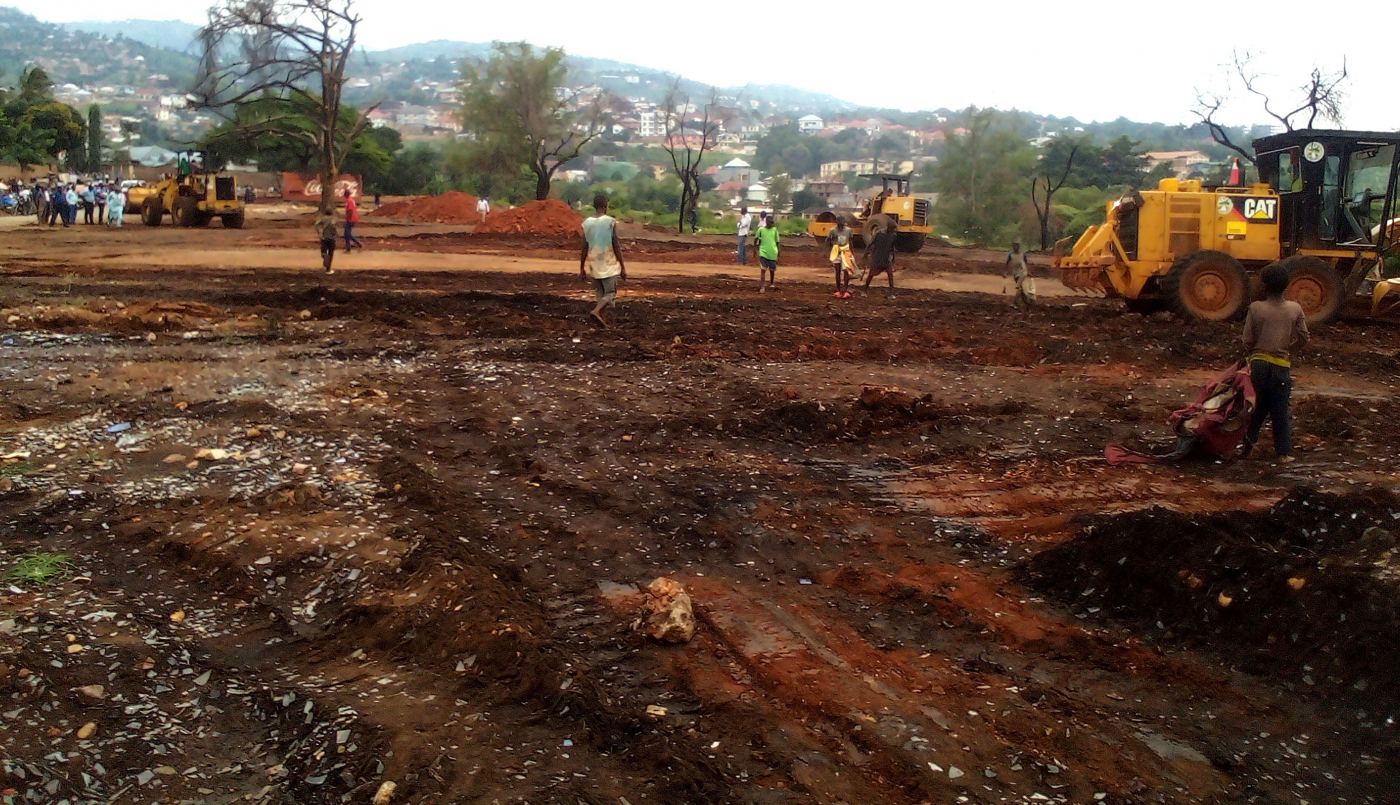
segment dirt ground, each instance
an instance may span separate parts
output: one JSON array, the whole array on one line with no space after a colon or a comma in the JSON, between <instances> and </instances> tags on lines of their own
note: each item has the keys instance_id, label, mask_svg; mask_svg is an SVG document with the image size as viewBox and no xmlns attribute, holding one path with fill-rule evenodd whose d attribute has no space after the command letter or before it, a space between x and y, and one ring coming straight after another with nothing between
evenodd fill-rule
<instances>
[{"instance_id":1,"label":"dirt ground","mask_svg":"<svg viewBox=\"0 0 1400 805\"><path fill-rule=\"evenodd\" d=\"M590 327L572 242L523 242L443 227L373 223L363 229L370 248L320 275L307 221L284 208L257 208L246 231L43 229L8 219L0 227L0 574L35 550L68 554L71 570L49 584L0 583L0 802L367 802L390 780L396 802L666 803L1147 802L1391 803L1400 787L1397 446L1399 323L1353 313L1318 333L1296 372L1298 462L1279 466L1266 445L1247 462L1109 468L1100 457L1108 441L1163 442L1165 415L1238 354L1235 326L1145 320L1109 300L1075 298L1043 279L1041 305L1026 318L1010 313L993 254L936 247L907 262L898 289L832 300L816 247L793 243L776 293L761 295L730 257L727 240L632 233L633 266L612 331ZM679 580L693 596L699 627L689 644L659 645L632 631L642 588L659 575Z\"/></svg>"}]
</instances>

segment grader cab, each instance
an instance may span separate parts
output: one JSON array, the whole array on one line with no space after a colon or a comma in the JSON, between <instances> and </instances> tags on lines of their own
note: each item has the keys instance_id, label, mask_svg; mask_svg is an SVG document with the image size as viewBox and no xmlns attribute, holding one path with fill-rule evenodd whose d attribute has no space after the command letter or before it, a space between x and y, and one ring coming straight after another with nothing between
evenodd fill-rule
<instances>
[{"instance_id":1,"label":"grader cab","mask_svg":"<svg viewBox=\"0 0 1400 805\"><path fill-rule=\"evenodd\" d=\"M1064 241L1056 246L1055 263L1066 286L1122 296L1133 309L1171 306L1188 318L1222 321L1238 315L1257 294L1257 271L1279 261L1291 275L1286 297L1301 303L1311 323L1330 321L1367 278L1379 279L1385 257L1394 244L1397 168L1400 163L1400 133L1300 130L1262 138L1253 142L1260 181L1247 187L1209 187L1198 181L1164 179L1155 190L1133 191L1108 205L1106 224L1089 228L1066 254Z\"/></svg>"}]
</instances>

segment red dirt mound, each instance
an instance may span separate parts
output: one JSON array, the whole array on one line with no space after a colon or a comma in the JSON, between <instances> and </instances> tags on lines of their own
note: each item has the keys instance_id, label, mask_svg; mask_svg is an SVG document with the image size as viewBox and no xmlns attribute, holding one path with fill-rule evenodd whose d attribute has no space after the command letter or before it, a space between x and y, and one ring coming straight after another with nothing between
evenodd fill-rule
<instances>
[{"instance_id":1,"label":"red dirt mound","mask_svg":"<svg viewBox=\"0 0 1400 805\"><path fill-rule=\"evenodd\" d=\"M549 199L541 201L533 201L520 206L491 213L483 223L474 231L478 234L519 234L546 237L581 237L581 216L562 201Z\"/></svg>"},{"instance_id":2,"label":"red dirt mound","mask_svg":"<svg viewBox=\"0 0 1400 805\"><path fill-rule=\"evenodd\" d=\"M480 222L481 218L476 209L478 199L468 193L452 191L436 196L425 196L412 198L386 204L369 213L371 217L382 217L414 222L464 224L474 224Z\"/></svg>"}]
</instances>

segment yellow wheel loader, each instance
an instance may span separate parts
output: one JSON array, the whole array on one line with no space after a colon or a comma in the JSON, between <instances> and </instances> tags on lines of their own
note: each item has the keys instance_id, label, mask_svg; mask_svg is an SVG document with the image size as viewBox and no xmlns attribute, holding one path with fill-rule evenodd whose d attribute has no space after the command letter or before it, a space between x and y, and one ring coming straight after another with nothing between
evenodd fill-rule
<instances>
[{"instance_id":1,"label":"yellow wheel loader","mask_svg":"<svg viewBox=\"0 0 1400 805\"><path fill-rule=\"evenodd\" d=\"M808 233L819 241L824 241L839 219L843 217L854 234L853 240L859 248L871 242L878 230L892 228L896 231L895 248L904 253L916 253L921 249L932 230L928 201L909 195L912 174L861 174L861 178L880 179L883 190L860 211L853 213L823 212L814 217L809 224Z\"/></svg>"},{"instance_id":2,"label":"yellow wheel loader","mask_svg":"<svg viewBox=\"0 0 1400 805\"><path fill-rule=\"evenodd\" d=\"M172 176L167 176L138 195L133 191L128 207L139 208L142 222L151 227L161 226L167 213L175 225L186 227L206 227L213 218L219 218L225 228L243 228L245 221L244 203L237 198L235 177L212 170L211 155L197 151L186 151L178 153L177 172Z\"/></svg>"},{"instance_id":3,"label":"yellow wheel loader","mask_svg":"<svg viewBox=\"0 0 1400 805\"><path fill-rule=\"evenodd\" d=\"M1258 294L1257 270L1277 261L1289 270L1290 279L1286 297L1301 303L1311 324L1332 320L1368 278L1377 282L1396 231L1393 225L1400 154L1400 133L1314 130L1298 130L1253 141L1261 182L1246 187L1211 187L1194 180L1163 179L1155 190L1134 191L1108 204L1106 223L1087 229L1067 252L1068 240L1056 244L1054 259L1066 287L1099 291L1124 298L1131 309L1173 308L1186 318L1223 321L1239 315Z\"/></svg>"}]
</instances>

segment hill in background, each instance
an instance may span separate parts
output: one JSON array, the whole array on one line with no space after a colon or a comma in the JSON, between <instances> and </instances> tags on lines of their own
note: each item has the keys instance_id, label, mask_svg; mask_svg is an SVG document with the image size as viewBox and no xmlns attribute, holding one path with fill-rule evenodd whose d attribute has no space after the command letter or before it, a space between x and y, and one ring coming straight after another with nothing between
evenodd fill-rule
<instances>
[{"instance_id":1,"label":"hill in background","mask_svg":"<svg viewBox=\"0 0 1400 805\"><path fill-rule=\"evenodd\" d=\"M192 55L158 47L124 36L109 37L42 22L11 8L0 7L0 74L9 82L28 65L42 66L57 83L147 85L162 85L160 80L152 80L152 76L168 76L171 81L184 82L194 69L197 62Z\"/></svg>"}]
</instances>

